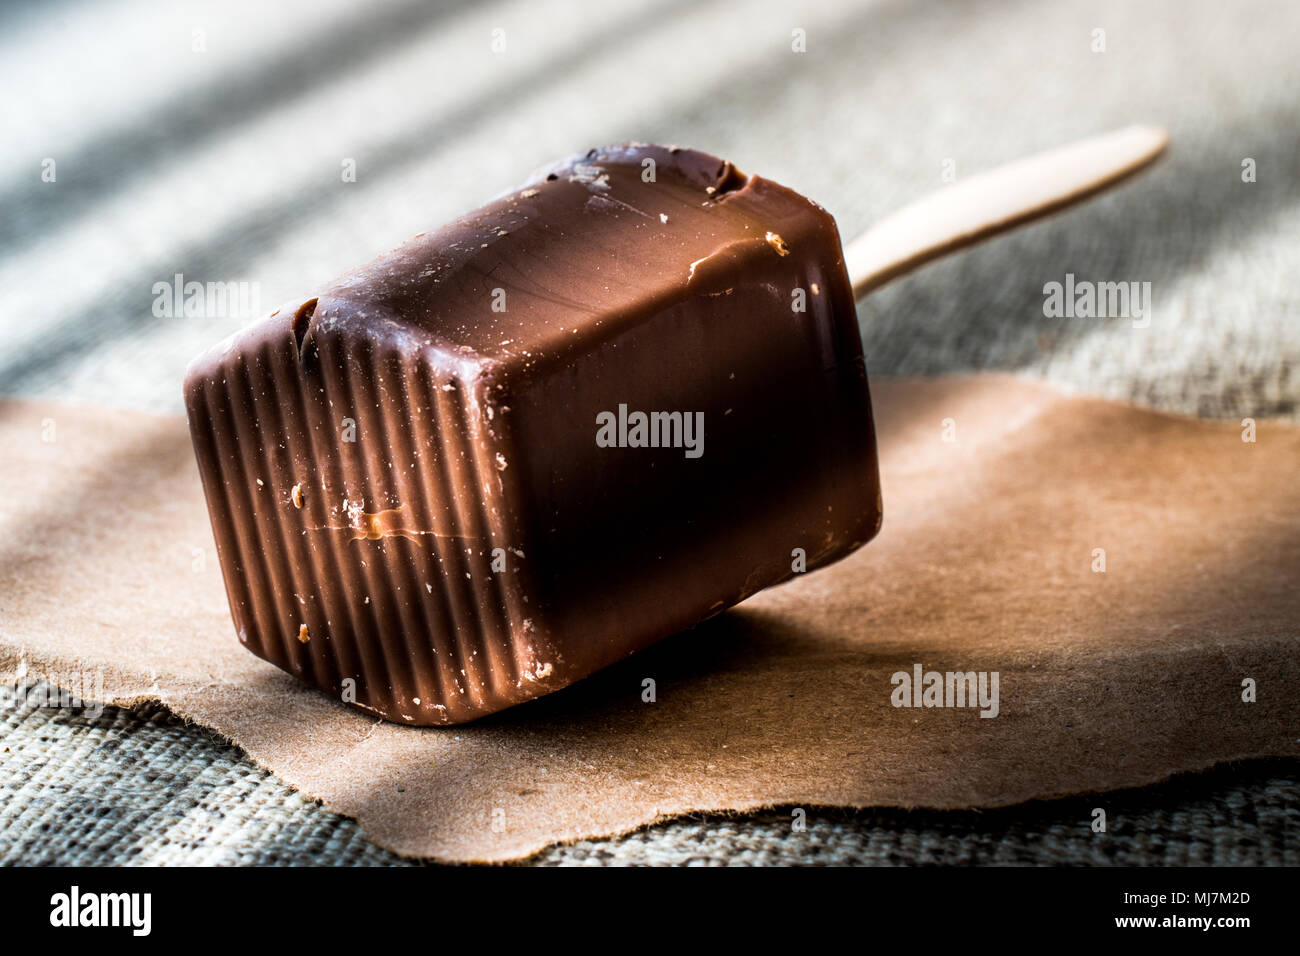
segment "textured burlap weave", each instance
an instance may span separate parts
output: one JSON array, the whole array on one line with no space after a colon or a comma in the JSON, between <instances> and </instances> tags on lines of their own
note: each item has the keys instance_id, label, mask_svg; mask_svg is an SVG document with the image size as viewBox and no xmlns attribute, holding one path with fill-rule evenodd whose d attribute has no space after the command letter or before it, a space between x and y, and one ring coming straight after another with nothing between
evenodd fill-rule
<instances>
[{"instance_id":1,"label":"textured burlap weave","mask_svg":"<svg viewBox=\"0 0 1300 956\"><path fill-rule=\"evenodd\" d=\"M1147 788L976 812L813 810L802 833L792 831L789 811L739 815L695 815L612 839L586 840L545 850L528 862L540 865L924 865L928 864L1131 865L1300 865L1300 768L1295 761L1275 760L1232 765ZM0 751L0 817L7 864L67 864L388 865L413 863L369 844L354 821L324 811L247 761L237 750L156 707L127 710L108 707L102 714L30 704L0 713L5 742ZM1091 832L1092 810L1100 804L1108 811L1108 833Z\"/></svg>"}]
</instances>

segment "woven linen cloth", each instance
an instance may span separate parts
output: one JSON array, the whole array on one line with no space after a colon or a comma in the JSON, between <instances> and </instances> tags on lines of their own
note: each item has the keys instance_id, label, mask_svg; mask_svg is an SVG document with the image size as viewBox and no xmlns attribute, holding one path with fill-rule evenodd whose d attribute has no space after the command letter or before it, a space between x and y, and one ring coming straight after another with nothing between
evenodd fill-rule
<instances>
[{"instance_id":1,"label":"woven linen cloth","mask_svg":"<svg viewBox=\"0 0 1300 956\"><path fill-rule=\"evenodd\" d=\"M846 239L899 205L982 168L1136 121L1167 125L1174 147L1158 168L1107 198L920 271L858 304L870 373L921 375L999 369L1172 412L1223 418L1300 416L1300 304L1289 281L1300 268L1300 126L1295 121L1300 7L1287 3L1141 2L817 2L649 0L469 2L99 3L60 0L0 10L0 75L7 89L0 166L0 393L176 412L187 359L262 312L497 194L546 161L607 141L656 139L704 148L805 193L833 212ZM156 712L109 709L99 716L27 703L4 711L0 858L5 862L398 863L362 839L356 826L301 798L207 733ZM1104 798L1124 821L1098 840L1085 827L1094 798L983 813L816 813L800 839L782 814L695 818L545 852L538 862L880 862L1295 863L1296 765L1268 761ZM1045 319L1042 287L1070 272L1085 280L1151 282L1152 322ZM157 285L193 281L243 284L258 307L196 317L159 315Z\"/></svg>"},{"instance_id":2,"label":"woven linen cloth","mask_svg":"<svg viewBox=\"0 0 1300 956\"><path fill-rule=\"evenodd\" d=\"M368 843L353 820L327 812L251 764L233 747L157 707L86 709L42 705L46 684L17 707L1 712L5 738L0 755L0 823L6 864L104 864L373 865L413 863ZM793 829L791 810L735 815L694 815L611 839L584 840L548 849L527 862L539 865L910 865L955 864L1205 865L1300 864L1300 849L1293 836L1300 824L1300 762L1280 759L1248 762L1181 777L1162 785L991 810L965 812L808 810L803 830ZM1091 825L1096 805L1107 810L1107 832L1094 834Z\"/></svg>"}]
</instances>

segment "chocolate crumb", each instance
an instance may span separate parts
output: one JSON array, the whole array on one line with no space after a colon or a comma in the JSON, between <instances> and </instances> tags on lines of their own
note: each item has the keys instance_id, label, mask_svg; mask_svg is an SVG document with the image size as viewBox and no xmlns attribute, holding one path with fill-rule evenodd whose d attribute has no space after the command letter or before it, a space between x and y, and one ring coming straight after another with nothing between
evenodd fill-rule
<instances>
[{"instance_id":1,"label":"chocolate crumb","mask_svg":"<svg viewBox=\"0 0 1300 956\"><path fill-rule=\"evenodd\" d=\"M768 231L765 236L766 240L775 250L779 256L783 257L789 254L789 249L780 235L774 232Z\"/></svg>"}]
</instances>

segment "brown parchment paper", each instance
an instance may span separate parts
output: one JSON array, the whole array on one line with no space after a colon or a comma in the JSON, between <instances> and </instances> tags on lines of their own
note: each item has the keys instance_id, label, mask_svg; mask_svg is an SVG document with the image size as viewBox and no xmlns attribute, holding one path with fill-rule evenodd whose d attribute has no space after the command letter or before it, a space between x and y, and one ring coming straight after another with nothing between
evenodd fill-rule
<instances>
[{"instance_id":1,"label":"brown parchment paper","mask_svg":"<svg viewBox=\"0 0 1300 956\"><path fill-rule=\"evenodd\" d=\"M362 824L373 840L400 853L452 860L514 859L556 841L620 832L680 812L785 805L969 807L1136 785L1229 759L1300 752L1300 428L1260 421L1252 444L1238 424L1198 422L1065 395L1003 375L932 380L875 382L886 521L876 541L843 562L768 592L568 690L465 727L418 729L387 725L337 704L242 650L233 634L185 424L180 419L21 401L0 403L0 677L8 683L37 676L118 703L151 697L232 739L258 763ZM891 675L919 663L927 670L998 671L1000 713L989 720L970 708L895 708ZM1256 703L1242 701L1246 678L1255 681ZM642 701L645 679L655 680L655 702Z\"/></svg>"}]
</instances>

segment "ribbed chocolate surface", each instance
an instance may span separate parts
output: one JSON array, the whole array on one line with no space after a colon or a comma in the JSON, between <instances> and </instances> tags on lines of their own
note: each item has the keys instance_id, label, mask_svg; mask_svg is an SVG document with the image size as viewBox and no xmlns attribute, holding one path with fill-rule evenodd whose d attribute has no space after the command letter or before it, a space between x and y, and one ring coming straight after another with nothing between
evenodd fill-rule
<instances>
[{"instance_id":1,"label":"ribbed chocolate surface","mask_svg":"<svg viewBox=\"0 0 1300 956\"><path fill-rule=\"evenodd\" d=\"M505 540L496 495L464 491L493 488L496 472L475 436L481 425L465 403L462 384L437 377L421 360L361 343L342 354L342 342L322 337L313 359L338 371L318 380L305 372L286 318L280 333L253 335L189 390L190 415L229 596L240 639L255 653L311 683L342 695L346 678L356 681L356 703L391 719L427 724L460 721L535 695L543 689L532 647L510 639L529 630L514 575L491 571L493 540ZM370 540L350 521L344 500L368 514L398 511L396 525ZM342 441L344 418L355 420L357 442ZM294 505L294 486L301 488L301 509Z\"/></svg>"}]
</instances>

